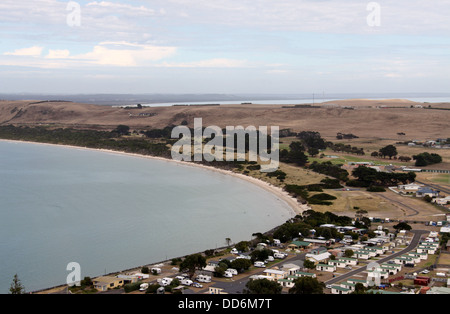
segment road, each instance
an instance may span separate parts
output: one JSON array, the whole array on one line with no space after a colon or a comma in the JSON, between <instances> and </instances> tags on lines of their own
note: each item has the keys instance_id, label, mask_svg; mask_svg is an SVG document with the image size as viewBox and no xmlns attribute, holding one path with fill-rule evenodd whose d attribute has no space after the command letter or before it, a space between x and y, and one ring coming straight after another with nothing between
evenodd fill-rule
<instances>
[{"instance_id":1,"label":"road","mask_svg":"<svg viewBox=\"0 0 450 314\"><path fill-rule=\"evenodd\" d=\"M410 232L414 233L414 236L409 246L403 250L376 261L378 264L384 263L396 257L404 254L416 248L421 239L422 235L429 233L429 231L423 230L411 230ZM325 282L326 285L333 284L338 283L336 282L341 282L359 273L367 270L367 266L364 266L329 280Z\"/></svg>"},{"instance_id":2,"label":"road","mask_svg":"<svg viewBox=\"0 0 450 314\"><path fill-rule=\"evenodd\" d=\"M405 216L410 217L415 216L419 214L419 211L416 209L399 201L394 199L390 197L388 193L394 193L389 191L390 192L382 193L378 193L377 196L380 196L378 197L383 198L399 206L399 207L403 207L405 209L414 212L411 214L409 214Z\"/></svg>"}]
</instances>

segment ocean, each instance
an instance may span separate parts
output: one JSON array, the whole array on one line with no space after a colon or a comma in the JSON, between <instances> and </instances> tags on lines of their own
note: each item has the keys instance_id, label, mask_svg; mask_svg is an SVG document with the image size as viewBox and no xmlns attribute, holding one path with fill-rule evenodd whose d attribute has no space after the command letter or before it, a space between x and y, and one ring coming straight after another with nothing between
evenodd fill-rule
<instances>
[{"instance_id":1,"label":"ocean","mask_svg":"<svg viewBox=\"0 0 450 314\"><path fill-rule=\"evenodd\" d=\"M81 278L88 276L93 277L162 261L194 253L225 246L227 237L236 243L242 240L250 240L253 233L267 231L283 223L293 216L290 206L275 195L254 184L241 179L214 171L171 162L121 154L59 146L17 142L0 141L0 293L8 293L13 277L17 273L27 292L64 284L69 273L66 266L73 261L81 265Z\"/></svg>"}]
</instances>

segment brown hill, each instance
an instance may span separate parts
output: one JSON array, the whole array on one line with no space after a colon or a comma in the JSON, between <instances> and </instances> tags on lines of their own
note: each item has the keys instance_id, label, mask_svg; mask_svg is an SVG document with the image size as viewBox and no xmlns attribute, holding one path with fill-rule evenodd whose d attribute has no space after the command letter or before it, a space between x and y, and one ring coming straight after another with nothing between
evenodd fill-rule
<instances>
[{"instance_id":1,"label":"brown hill","mask_svg":"<svg viewBox=\"0 0 450 314\"><path fill-rule=\"evenodd\" d=\"M367 138L375 138L398 139L397 133L401 132L405 133L408 140L418 138L422 140L450 136L450 110L438 110L419 108L415 108L416 103L402 100L372 100L347 100L334 102L330 107L325 103L310 107L301 107L274 105L242 105L196 106L147 107L141 109L128 109L116 107L66 102L4 101L0 101L0 125L10 124L19 125L52 125L56 127L97 128L113 129L120 124L128 125L132 128L137 129L162 128L169 125L180 125L183 121L187 121L189 126L193 126L193 118L203 118L203 126L216 125L220 127L241 125L245 127L249 125L260 126L278 126L282 129L289 128L295 131L310 130L319 132L326 137L334 137L337 132L348 133Z\"/></svg>"}]
</instances>

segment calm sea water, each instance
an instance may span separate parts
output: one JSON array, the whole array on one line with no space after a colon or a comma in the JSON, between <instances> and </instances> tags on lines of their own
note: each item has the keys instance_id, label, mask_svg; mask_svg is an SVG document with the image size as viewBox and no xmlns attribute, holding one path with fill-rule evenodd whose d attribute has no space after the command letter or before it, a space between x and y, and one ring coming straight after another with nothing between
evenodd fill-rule
<instances>
[{"instance_id":1,"label":"calm sea water","mask_svg":"<svg viewBox=\"0 0 450 314\"><path fill-rule=\"evenodd\" d=\"M65 283L70 271L65 270L69 262L78 262L81 266L82 276L96 276L223 246L227 237L234 242L251 239L252 233L266 231L292 218L292 211L286 203L259 187L240 179L208 170L162 161L111 153L28 143L0 142L0 293L7 293L16 272L27 290L31 291Z\"/></svg>"}]
</instances>

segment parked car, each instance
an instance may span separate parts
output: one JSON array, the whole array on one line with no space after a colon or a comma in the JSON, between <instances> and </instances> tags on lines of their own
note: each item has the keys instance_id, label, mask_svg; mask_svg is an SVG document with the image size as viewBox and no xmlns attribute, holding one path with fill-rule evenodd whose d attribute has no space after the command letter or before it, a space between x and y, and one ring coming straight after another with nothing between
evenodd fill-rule
<instances>
[{"instance_id":1,"label":"parked car","mask_svg":"<svg viewBox=\"0 0 450 314\"><path fill-rule=\"evenodd\" d=\"M194 282L192 285L192 287L198 288L202 288L203 286L203 285L197 282Z\"/></svg>"}]
</instances>

